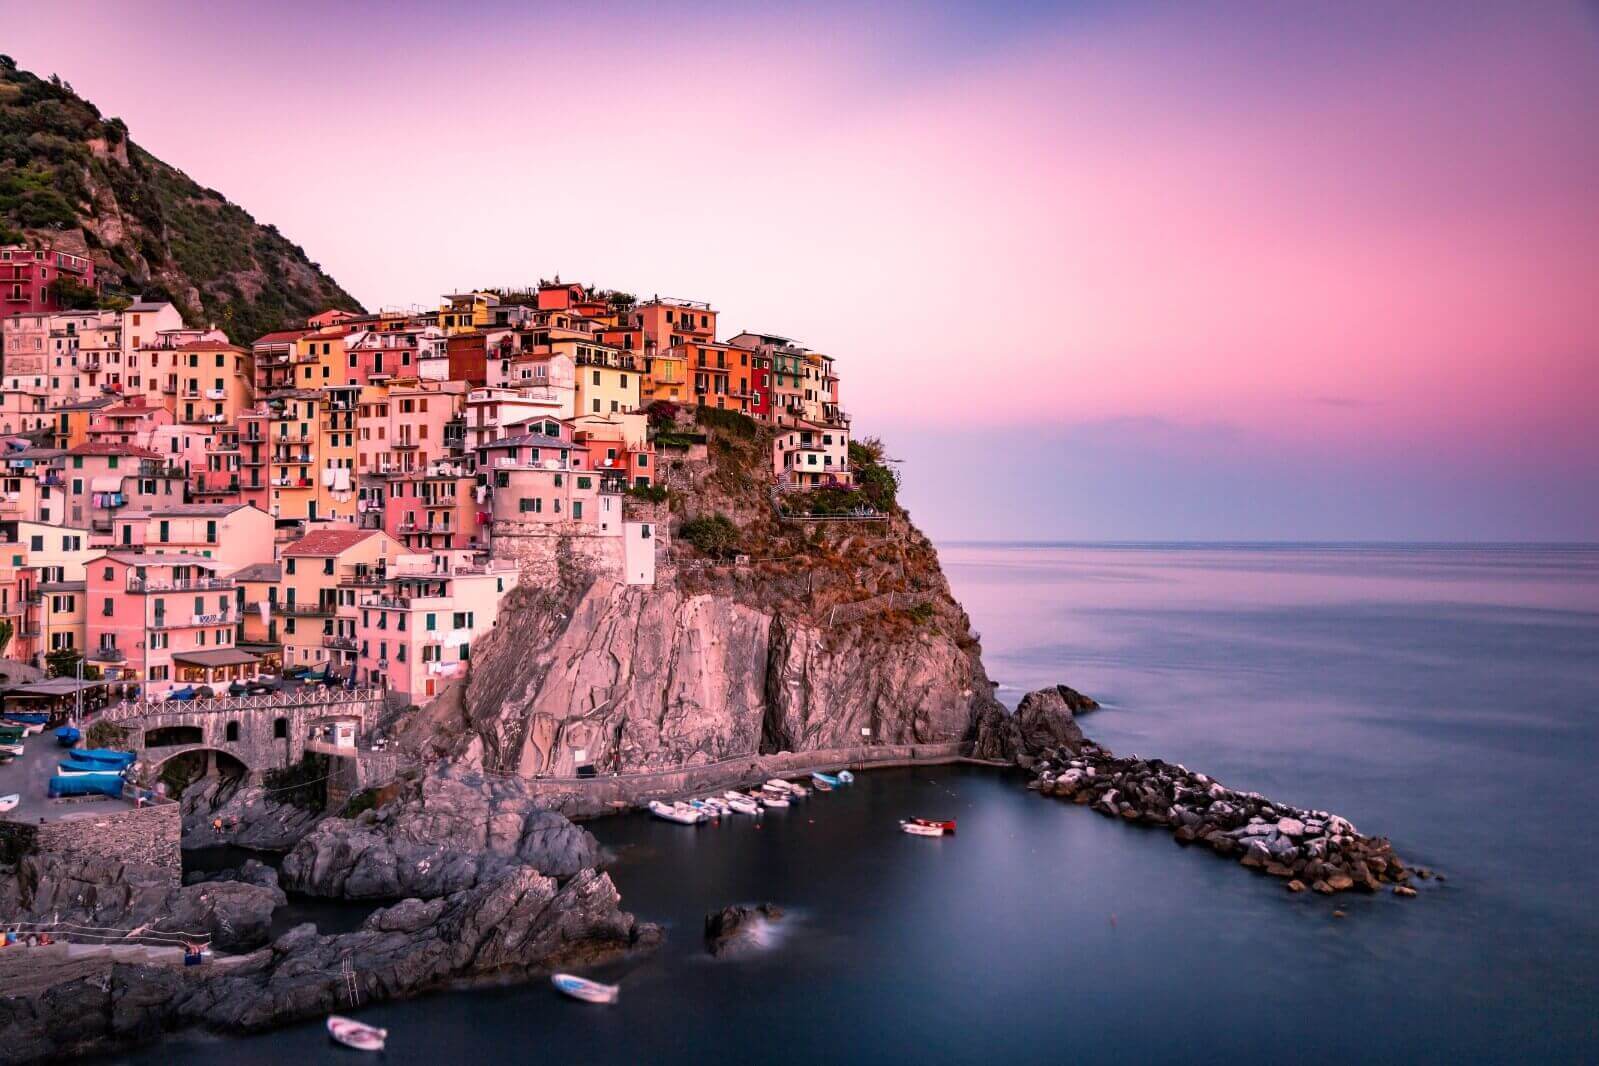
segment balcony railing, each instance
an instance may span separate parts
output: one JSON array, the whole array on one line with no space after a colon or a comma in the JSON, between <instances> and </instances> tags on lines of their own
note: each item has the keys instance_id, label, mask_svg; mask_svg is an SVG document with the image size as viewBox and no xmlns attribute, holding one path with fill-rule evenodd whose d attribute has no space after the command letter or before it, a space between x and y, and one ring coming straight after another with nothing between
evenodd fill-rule
<instances>
[{"instance_id":1,"label":"balcony railing","mask_svg":"<svg viewBox=\"0 0 1599 1066\"><path fill-rule=\"evenodd\" d=\"M352 652L357 651L357 640L353 637L330 635L324 635L322 641L323 646L330 649Z\"/></svg>"},{"instance_id":2,"label":"balcony railing","mask_svg":"<svg viewBox=\"0 0 1599 1066\"><path fill-rule=\"evenodd\" d=\"M232 577L216 577L185 579L140 579L136 577L129 577L127 581L127 591L131 593L148 592L172 592L230 590L237 585Z\"/></svg>"},{"instance_id":3,"label":"balcony railing","mask_svg":"<svg viewBox=\"0 0 1599 1066\"><path fill-rule=\"evenodd\" d=\"M320 602L315 604L289 603L278 604L278 610L287 615L302 617L331 617L336 614L336 604L329 602Z\"/></svg>"},{"instance_id":4,"label":"balcony railing","mask_svg":"<svg viewBox=\"0 0 1599 1066\"><path fill-rule=\"evenodd\" d=\"M85 657L88 661L97 662L116 663L125 661L126 655L122 649L114 647L96 647L89 650Z\"/></svg>"},{"instance_id":5,"label":"balcony railing","mask_svg":"<svg viewBox=\"0 0 1599 1066\"><path fill-rule=\"evenodd\" d=\"M179 628L191 626L231 625L240 619L230 610L189 615L181 617L169 616L164 613L157 613L152 616L149 628L156 629Z\"/></svg>"}]
</instances>

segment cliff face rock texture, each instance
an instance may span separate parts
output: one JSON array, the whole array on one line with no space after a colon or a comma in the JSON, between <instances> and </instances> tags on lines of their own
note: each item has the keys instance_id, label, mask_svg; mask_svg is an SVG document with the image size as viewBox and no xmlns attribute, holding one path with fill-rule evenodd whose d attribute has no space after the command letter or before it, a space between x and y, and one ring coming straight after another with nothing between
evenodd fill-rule
<instances>
[{"instance_id":1,"label":"cliff face rock texture","mask_svg":"<svg viewBox=\"0 0 1599 1066\"><path fill-rule=\"evenodd\" d=\"M219 777L209 777L186 789L182 798L182 844L185 850L227 845L262 851L283 851L290 848L316 825L322 817L322 812L278 801L265 787Z\"/></svg>"},{"instance_id":2,"label":"cliff face rock texture","mask_svg":"<svg viewBox=\"0 0 1599 1066\"><path fill-rule=\"evenodd\" d=\"M991 688L974 650L960 646L958 635L927 625L886 626L874 617L834 628L788 609L777 596L765 603L727 591L688 593L676 587L630 587L599 577L578 594L568 613L553 602L512 604L510 613L521 616L480 645L462 703L465 733L455 752L498 770L569 777L586 763L606 772L669 769L755 754L850 747L870 743L938 743L965 739L976 711L992 702ZM543 643L522 642L523 633L549 634Z\"/></svg>"},{"instance_id":3,"label":"cliff face rock texture","mask_svg":"<svg viewBox=\"0 0 1599 1066\"><path fill-rule=\"evenodd\" d=\"M212 943L222 950L248 950L267 942L273 910L287 901L284 893L274 886L233 881L174 886L168 871L160 867L95 857L37 854L24 857L10 874L0 878L0 909L10 920L71 925L102 930L209 934Z\"/></svg>"},{"instance_id":4,"label":"cliff face rock texture","mask_svg":"<svg viewBox=\"0 0 1599 1066\"><path fill-rule=\"evenodd\" d=\"M478 886L522 865L548 876L566 878L602 863L602 851L594 836L557 813L536 808L521 778L493 778L449 768L429 775L388 804L353 819L330 818L320 822L283 860L281 874L285 888L310 895L357 899L438 898Z\"/></svg>"}]
</instances>

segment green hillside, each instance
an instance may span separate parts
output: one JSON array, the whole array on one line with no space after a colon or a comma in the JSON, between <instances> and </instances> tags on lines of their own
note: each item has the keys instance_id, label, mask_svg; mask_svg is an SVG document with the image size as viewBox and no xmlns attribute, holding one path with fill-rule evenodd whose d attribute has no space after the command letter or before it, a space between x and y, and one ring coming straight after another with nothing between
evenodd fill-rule
<instances>
[{"instance_id":1,"label":"green hillside","mask_svg":"<svg viewBox=\"0 0 1599 1066\"><path fill-rule=\"evenodd\" d=\"M17 69L12 58L0 55L0 244L39 238L95 260L110 299L119 295L171 298L191 325L218 325L241 344L332 306L360 311L360 305L274 227L257 223L246 211L135 145L120 119L107 119L59 78L44 79Z\"/></svg>"}]
</instances>

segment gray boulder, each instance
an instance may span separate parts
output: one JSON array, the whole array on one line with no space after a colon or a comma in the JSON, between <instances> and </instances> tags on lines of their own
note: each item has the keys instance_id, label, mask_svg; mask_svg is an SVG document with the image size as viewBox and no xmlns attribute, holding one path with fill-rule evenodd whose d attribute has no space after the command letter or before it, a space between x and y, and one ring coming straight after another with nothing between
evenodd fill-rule
<instances>
[{"instance_id":1,"label":"gray boulder","mask_svg":"<svg viewBox=\"0 0 1599 1066\"><path fill-rule=\"evenodd\" d=\"M281 852L290 849L324 817L324 813L275 799L274 794L260 786L243 784L239 779L211 776L191 785L182 796L183 848L192 849L228 845L261 851Z\"/></svg>"},{"instance_id":2,"label":"gray boulder","mask_svg":"<svg viewBox=\"0 0 1599 1066\"><path fill-rule=\"evenodd\" d=\"M436 898L467 889L498 875L510 866L524 864L550 877L565 878L601 864L604 855L596 838L561 815L538 807L522 778L500 778L447 767L428 774L387 805L353 820L325 819L282 862L282 878L287 888L312 895L369 899Z\"/></svg>"}]
</instances>

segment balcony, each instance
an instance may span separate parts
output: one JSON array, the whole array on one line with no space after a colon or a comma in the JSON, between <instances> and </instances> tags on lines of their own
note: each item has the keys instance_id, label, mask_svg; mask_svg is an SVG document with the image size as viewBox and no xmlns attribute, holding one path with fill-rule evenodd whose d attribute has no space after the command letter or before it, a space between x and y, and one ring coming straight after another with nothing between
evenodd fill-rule
<instances>
[{"instance_id":1,"label":"balcony","mask_svg":"<svg viewBox=\"0 0 1599 1066\"><path fill-rule=\"evenodd\" d=\"M298 617L333 617L336 613L336 604L330 601L326 601L313 604L286 603L278 605L278 610L286 615Z\"/></svg>"},{"instance_id":2,"label":"balcony","mask_svg":"<svg viewBox=\"0 0 1599 1066\"><path fill-rule=\"evenodd\" d=\"M117 663L124 662L126 658L125 652L121 649L114 646L101 646L89 650L85 657L88 662L111 663Z\"/></svg>"},{"instance_id":3,"label":"balcony","mask_svg":"<svg viewBox=\"0 0 1599 1066\"><path fill-rule=\"evenodd\" d=\"M155 629L180 628L219 625L231 625L240 620L231 609L217 612L194 614L182 617L172 616L159 612L153 615L148 628Z\"/></svg>"},{"instance_id":4,"label":"balcony","mask_svg":"<svg viewBox=\"0 0 1599 1066\"><path fill-rule=\"evenodd\" d=\"M233 578L214 577L187 579L141 579L131 576L127 582L127 592L132 593L158 592L219 591L226 591L237 587Z\"/></svg>"},{"instance_id":5,"label":"balcony","mask_svg":"<svg viewBox=\"0 0 1599 1066\"><path fill-rule=\"evenodd\" d=\"M323 635L322 644L325 648L353 653L357 650L357 640L353 637L330 635Z\"/></svg>"},{"instance_id":6,"label":"balcony","mask_svg":"<svg viewBox=\"0 0 1599 1066\"><path fill-rule=\"evenodd\" d=\"M226 400L228 396L226 389L214 389L206 389L204 394L208 400Z\"/></svg>"}]
</instances>

